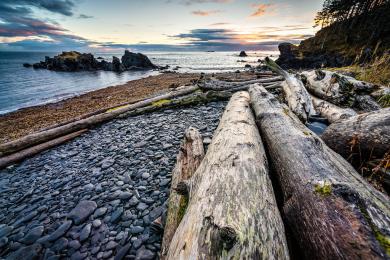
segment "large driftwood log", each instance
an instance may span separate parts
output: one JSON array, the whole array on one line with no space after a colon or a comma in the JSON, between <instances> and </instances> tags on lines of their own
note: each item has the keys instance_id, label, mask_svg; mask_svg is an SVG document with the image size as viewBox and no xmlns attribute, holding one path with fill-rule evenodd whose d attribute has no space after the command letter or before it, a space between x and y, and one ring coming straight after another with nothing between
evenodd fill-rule
<instances>
[{"instance_id":1,"label":"large driftwood log","mask_svg":"<svg viewBox=\"0 0 390 260\"><path fill-rule=\"evenodd\" d=\"M245 81L235 82L231 82L212 79L208 80L198 84L201 89L208 90L212 90L216 91L223 90L227 90L236 88L240 87L244 87L252 84L259 83L269 83L273 84L273 83L282 81L283 79L282 77L278 76L274 77L264 78L258 79Z\"/></svg>"},{"instance_id":2,"label":"large driftwood log","mask_svg":"<svg viewBox=\"0 0 390 260\"><path fill-rule=\"evenodd\" d=\"M337 121L346 119L356 115L358 114L352 109L348 108L342 108L335 105L324 100L322 100L313 96L312 97L313 104L317 112L329 121L329 123L333 123Z\"/></svg>"},{"instance_id":3,"label":"large driftwood log","mask_svg":"<svg viewBox=\"0 0 390 260\"><path fill-rule=\"evenodd\" d=\"M355 116L343 121L337 122L329 126L321 136L327 145L345 158L349 158L355 155L359 160L363 160L379 158L379 159L383 158L384 154L390 150L390 108L387 108Z\"/></svg>"},{"instance_id":4,"label":"large driftwood log","mask_svg":"<svg viewBox=\"0 0 390 260\"><path fill-rule=\"evenodd\" d=\"M252 86L250 90L251 103L256 115L257 123L275 169L284 196L283 212L287 225L291 228L293 237L300 247L302 252L307 259L381 259L389 257L389 250L390 228L390 208L389 197L372 188L353 168L346 160L332 150L318 137L303 125L285 106L280 104L275 97L260 86Z\"/></svg>"},{"instance_id":5,"label":"large driftwood log","mask_svg":"<svg viewBox=\"0 0 390 260\"><path fill-rule=\"evenodd\" d=\"M359 81L351 77L324 70L313 70L311 71L305 71L301 73L302 80L303 80L307 89L315 96L342 107L355 107L363 111L371 111L379 109L380 107L374 100L365 95L379 88L376 85L361 81ZM362 94L366 98L361 98Z\"/></svg>"},{"instance_id":6,"label":"large driftwood log","mask_svg":"<svg viewBox=\"0 0 390 260\"><path fill-rule=\"evenodd\" d=\"M203 159L204 155L204 150L202 138L197 129L191 127L185 132L185 136L180 148L177 158L176 164L172 174L171 189L167 205L168 206L166 222L164 229L161 251L161 259L165 259L168 252L169 246L176 230L180 223L182 218L184 215L188 201L188 197L177 194L174 190L180 182L189 180L193 175Z\"/></svg>"},{"instance_id":7,"label":"large driftwood log","mask_svg":"<svg viewBox=\"0 0 390 260\"><path fill-rule=\"evenodd\" d=\"M59 137L55 139L35 146L31 147L10 155L9 156L1 157L0 160L0 169L4 168L8 166L16 163L40 153L46 150L69 141L79 136L87 131L87 129L85 129L63 136Z\"/></svg>"},{"instance_id":8,"label":"large driftwood log","mask_svg":"<svg viewBox=\"0 0 390 260\"><path fill-rule=\"evenodd\" d=\"M283 224L275 200L272 185L268 175L268 170L265 152L249 104L249 96L247 92L239 92L234 94L227 106L218 128L209 147L205 157L193 177L180 190L189 190L189 203L185 214L173 238L168 252L167 259L289 259Z\"/></svg>"},{"instance_id":9,"label":"large driftwood log","mask_svg":"<svg viewBox=\"0 0 390 260\"><path fill-rule=\"evenodd\" d=\"M155 102L180 96L186 95L194 92L199 88L195 86L189 87L148 99L132 104L105 112L106 113L99 114L77 121L45 131L32 134L26 136L16 140L2 144L0 146L0 157L9 154L13 153L25 148L44 142L51 140L59 136L61 136L102 123L117 117L119 115L135 109L147 106L152 104Z\"/></svg>"},{"instance_id":10,"label":"large driftwood log","mask_svg":"<svg viewBox=\"0 0 390 260\"><path fill-rule=\"evenodd\" d=\"M298 117L301 121L305 123L308 121L309 117L316 114L310 95L307 91L302 82L296 75L292 75L285 71L280 67L272 60L266 57L265 64L277 73L284 77L285 81L282 83L282 87L287 103L290 108Z\"/></svg>"}]
</instances>

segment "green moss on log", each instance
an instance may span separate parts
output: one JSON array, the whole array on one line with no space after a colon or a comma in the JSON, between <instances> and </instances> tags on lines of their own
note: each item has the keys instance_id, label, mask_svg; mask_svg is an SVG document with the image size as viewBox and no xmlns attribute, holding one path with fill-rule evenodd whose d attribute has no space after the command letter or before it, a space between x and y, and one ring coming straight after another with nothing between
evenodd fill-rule
<instances>
[{"instance_id":1,"label":"green moss on log","mask_svg":"<svg viewBox=\"0 0 390 260\"><path fill-rule=\"evenodd\" d=\"M314 189L315 187L315 192L323 196L327 196L331 195L332 191L332 184L326 181L324 181L324 182L316 184L315 183Z\"/></svg>"},{"instance_id":2,"label":"green moss on log","mask_svg":"<svg viewBox=\"0 0 390 260\"><path fill-rule=\"evenodd\" d=\"M185 214L188 204L189 201L188 196L181 196L179 204L178 215L177 219L178 223L180 223Z\"/></svg>"}]
</instances>

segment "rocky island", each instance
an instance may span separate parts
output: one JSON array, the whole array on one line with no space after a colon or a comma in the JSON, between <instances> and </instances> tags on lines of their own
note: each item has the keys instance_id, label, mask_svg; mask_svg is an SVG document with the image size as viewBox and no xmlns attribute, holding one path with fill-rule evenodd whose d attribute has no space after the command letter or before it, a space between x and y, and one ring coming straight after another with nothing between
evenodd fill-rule
<instances>
[{"instance_id":1,"label":"rocky island","mask_svg":"<svg viewBox=\"0 0 390 260\"><path fill-rule=\"evenodd\" d=\"M91 71L100 70L120 72L131 70L136 70L155 69L158 67L152 63L146 55L139 53L135 53L125 50L125 52L121 59L113 55L112 62L105 61L104 59L95 59L91 53L80 53L76 51L64 52L52 58L46 56L45 60L31 65L27 63L23 64L24 67L32 67L35 69L46 69L56 71L65 71L69 72L78 71Z\"/></svg>"}]
</instances>

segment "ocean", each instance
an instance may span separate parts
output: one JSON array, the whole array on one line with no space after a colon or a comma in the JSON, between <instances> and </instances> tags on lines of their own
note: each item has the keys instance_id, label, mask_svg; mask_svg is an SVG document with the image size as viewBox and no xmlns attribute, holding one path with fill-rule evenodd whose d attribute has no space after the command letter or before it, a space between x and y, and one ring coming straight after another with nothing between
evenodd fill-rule
<instances>
[{"instance_id":1,"label":"ocean","mask_svg":"<svg viewBox=\"0 0 390 260\"><path fill-rule=\"evenodd\" d=\"M159 71L131 71L120 73L106 71L80 72L59 72L44 70L37 70L30 68L23 68L22 63L34 63L44 60L45 56L53 56L59 53L29 52L0 52L0 115L23 108L43 104L54 102L85 93L94 90L104 88L110 86L123 84L131 80L139 79L153 75L157 75ZM145 54L149 57L154 64L161 66L170 65L171 69L179 66L179 72L203 72L208 73L226 71L233 71L244 68L245 64L257 65L257 60L271 54L275 55L275 53L251 52L247 52L249 56L244 58L238 56L238 52L146 52ZM94 53L95 58L102 57L108 61L112 61L112 56L122 57L123 52L119 53ZM245 60L245 62L238 62L238 60Z\"/></svg>"}]
</instances>

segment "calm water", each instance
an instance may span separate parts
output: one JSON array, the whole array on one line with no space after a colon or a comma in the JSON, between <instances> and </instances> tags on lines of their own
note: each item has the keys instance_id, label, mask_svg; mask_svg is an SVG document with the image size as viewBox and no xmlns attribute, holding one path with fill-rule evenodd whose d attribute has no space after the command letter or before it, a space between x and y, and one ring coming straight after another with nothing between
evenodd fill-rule
<instances>
[{"instance_id":1,"label":"calm water","mask_svg":"<svg viewBox=\"0 0 390 260\"><path fill-rule=\"evenodd\" d=\"M0 52L0 114L2 114L25 107L52 102L71 97L79 94L109 86L123 84L129 81L158 74L158 71L137 71L118 73L104 71L88 72L57 72L45 70L35 70L31 68L23 68L22 63L34 63L43 60L45 56L53 56L58 53L49 53L7 52ZM144 53L151 59L154 64L163 66L168 64L172 67L180 66L179 72L207 72L230 71L243 68L245 64L256 64L257 60L264 57L267 53L253 52L249 52L249 57L242 58L238 56L238 52L187 52L181 53L158 52L154 53ZM95 57L100 56L110 61L113 55L121 57L123 53L107 54L94 53ZM247 63L239 63L238 60L245 60Z\"/></svg>"}]
</instances>

